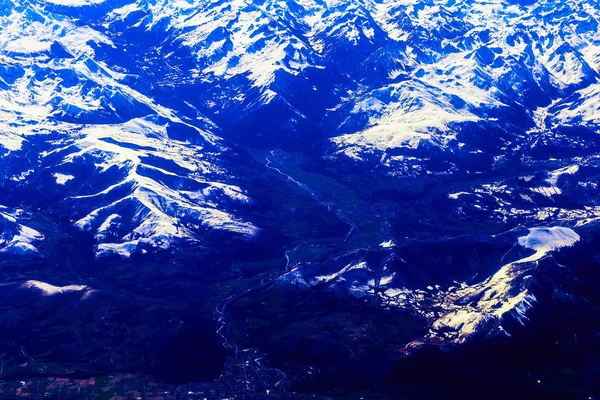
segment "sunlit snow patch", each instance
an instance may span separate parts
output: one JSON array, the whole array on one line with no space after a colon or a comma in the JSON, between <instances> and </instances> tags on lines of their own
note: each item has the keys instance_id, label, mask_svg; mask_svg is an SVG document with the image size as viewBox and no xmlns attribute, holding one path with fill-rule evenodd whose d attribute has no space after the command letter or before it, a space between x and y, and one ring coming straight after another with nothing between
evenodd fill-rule
<instances>
[{"instance_id":1,"label":"sunlit snow patch","mask_svg":"<svg viewBox=\"0 0 600 400\"><path fill-rule=\"evenodd\" d=\"M95 5L100 4L104 2L104 0L45 0L46 4L47 3L64 6L80 7L82 6Z\"/></svg>"},{"instance_id":2,"label":"sunlit snow patch","mask_svg":"<svg viewBox=\"0 0 600 400\"><path fill-rule=\"evenodd\" d=\"M579 235L570 228L558 227L552 227L548 228L531 228L528 235L518 238L518 242L521 246L535 250L536 254L518 261L519 262L535 261L541 258L546 254L554 250L564 247L572 246L574 244L580 239Z\"/></svg>"},{"instance_id":3,"label":"sunlit snow patch","mask_svg":"<svg viewBox=\"0 0 600 400\"><path fill-rule=\"evenodd\" d=\"M59 294L63 294L73 292L88 290L88 287L84 285L80 285L56 286L44 282L32 280L28 280L19 286L22 288L34 289L38 291L44 296L50 296Z\"/></svg>"},{"instance_id":4,"label":"sunlit snow patch","mask_svg":"<svg viewBox=\"0 0 600 400\"><path fill-rule=\"evenodd\" d=\"M62 185L71 180L75 177L71 175L67 175L59 173L52 174L56 180L56 183Z\"/></svg>"}]
</instances>

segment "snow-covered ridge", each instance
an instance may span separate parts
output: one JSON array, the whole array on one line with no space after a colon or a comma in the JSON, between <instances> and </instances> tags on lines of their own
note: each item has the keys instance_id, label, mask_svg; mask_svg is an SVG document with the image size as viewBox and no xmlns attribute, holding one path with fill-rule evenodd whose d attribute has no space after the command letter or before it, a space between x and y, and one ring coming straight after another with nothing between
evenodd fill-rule
<instances>
[{"instance_id":1,"label":"snow-covered ridge","mask_svg":"<svg viewBox=\"0 0 600 400\"><path fill-rule=\"evenodd\" d=\"M56 11L67 17L72 14L80 18L76 29L94 28L95 34L88 31L77 33L101 46L128 46L125 38L148 34L161 38L155 46L142 43L135 56L147 57L147 62L161 62L161 71L151 71L163 85L177 85L184 82L223 88L196 104L225 121L249 118L249 114L275 102L289 114L280 121L279 129L287 129L312 115L326 118L326 135L332 136L332 154L358 160L390 150L430 145L448 151L478 151L452 134L463 125L483 119L502 129L513 124L529 127L535 109L553 104L548 115L549 123L595 124L594 114L600 55L600 43L596 36L600 12L598 6L589 0L559 1L543 0L530 5L492 0L473 0L450 3L440 0L419 3L396 0L317 1L313 0L248 2L243 0L194 1L103 1L62 1L39 2L32 9ZM329 111L312 108L323 98L328 98ZM392 169L403 161L387 159L383 164ZM411 92L416 95L384 95L398 90ZM89 52L80 44L77 54ZM142 70L152 70L151 66L140 64ZM415 97L426 99L415 103ZM322 121L309 121L315 126Z\"/></svg>"},{"instance_id":2,"label":"snow-covered ridge","mask_svg":"<svg viewBox=\"0 0 600 400\"><path fill-rule=\"evenodd\" d=\"M500 266L477 284L454 280L450 286L441 282L420 288L397 286L404 282L396 276L399 270L391 270L389 262L395 258L403 259L402 252L397 253L394 247L379 247L379 251L387 252L380 265L373 265L355 258L348 252L349 262L340 263L339 270L329 270L327 274L311 275L314 271L310 265L296 269L285 276L287 282L303 287L325 285L329 290L346 292L357 297L368 296L385 307L411 310L428 320L431 327L426 339L440 342L463 344L474 340L501 335L510 335L516 324L524 326L528 323L528 312L538 303L533 284L538 276L537 263L554 251L575 245L581 237L571 228L557 226L532 228L514 239L514 244L509 252L519 249L518 254L526 254L525 248L534 252ZM475 266L476 275L487 269L488 265ZM457 269L461 261L456 261L456 265L447 267Z\"/></svg>"},{"instance_id":3,"label":"snow-covered ridge","mask_svg":"<svg viewBox=\"0 0 600 400\"><path fill-rule=\"evenodd\" d=\"M19 158L27 151L29 164L26 171L17 170L9 179L21 186L30 184L30 177L43 176L43 181L37 180L38 189L53 191L63 197L56 200L61 213L71 220L76 227L94 233L97 240L97 254L117 253L124 256L149 248L166 248L178 241L201 240L204 229L220 230L250 236L258 230L255 226L229 213L227 209L236 203L250 203L243 188L229 182L231 174L219 163L219 154L227 149L211 131L216 127L199 114L195 120L183 120L176 110L166 107L129 85L130 75L116 70L97 58L96 51L99 46L115 47L112 40L97 28L78 24L77 19L48 11L49 2L15 2L11 10L0 16L0 155L4 154L3 163L11 167L11 158ZM34 251L35 235L21 227L11 240L6 232L2 251L19 248ZM50 4L62 7L87 6L92 2L60 2Z\"/></svg>"},{"instance_id":4,"label":"snow-covered ridge","mask_svg":"<svg viewBox=\"0 0 600 400\"><path fill-rule=\"evenodd\" d=\"M367 128L357 133L346 134L331 139L340 152L355 159L361 159L361 153L383 152L390 148L404 147L409 148L417 148L422 140L434 142L443 147L451 140L455 139L455 135L449 128L449 124L467 121L476 121L480 118L467 108L455 109L453 103L455 99L437 88L426 85L418 81L412 81L389 85L384 88L376 89L354 104L349 119L358 114L359 118L366 114L368 119Z\"/></svg>"},{"instance_id":5,"label":"snow-covered ridge","mask_svg":"<svg viewBox=\"0 0 600 400\"><path fill-rule=\"evenodd\" d=\"M484 170L509 152L537 142L530 138L566 126L595 130L598 124L599 6L589 0L557 1L543 0L527 6L498 0L428 1L383 0L321 1L311 0L250 2L241 0L191 1L68 0L10 1L0 13L0 154L6 157L24 157L32 163L6 178L21 185L40 173L65 193L64 211L77 227L95 233L100 252L115 251L127 255L141 243L165 248L178 238L198 240L198 232L207 227L251 236L258 228L231 212L230 203L250 202L244 189L218 159L226 147L219 134L284 138L287 133L301 138L311 128L330 144L324 157L329 160L375 161L392 175L450 173L461 170L457 160ZM524 201L541 196L554 200L563 193L550 176L548 183L519 194ZM459 156L438 163L435 171L426 166L430 154ZM486 157L483 167L471 160ZM178 95L165 95L164 87ZM85 165L85 174L75 171Z\"/></svg>"},{"instance_id":6,"label":"snow-covered ridge","mask_svg":"<svg viewBox=\"0 0 600 400\"><path fill-rule=\"evenodd\" d=\"M240 220L219 208L228 202L245 202L249 201L240 188L233 185L208 180L206 176L226 176L226 172L211 163L215 160L204 156L202 147L178 142L164 142L167 126L158 124L150 119L138 119L122 124L88 127L81 130L81 137L64 149L46 154L45 158L53 158L60 153L62 159L56 168L60 170L74 170L82 158L93 163L96 170L93 180L102 181L104 175L111 175L116 170L121 171L122 178L114 183L82 189L75 186L77 181L86 178L76 173L72 183L67 181L69 196L65 199L74 206L75 224L80 229L94 232L99 243L99 253L114 252L127 256L142 244L165 248L178 239L195 239L194 231L201 226L253 236L257 228L251 224ZM166 169L162 166L166 160L174 165Z\"/></svg>"},{"instance_id":7,"label":"snow-covered ridge","mask_svg":"<svg viewBox=\"0 0 600 400\"><path fill-rule=\"evenodd\" d=\"M0 205L0 254L19 255L38 255L39 251L35 246L44 239L43 235L34 229L23 224L19 221L25 216L24 210L12 209Z\"/></svg>"},{"instance_id":8,"label":"snow-covered ridge","mask_svg":"<svg viewBox=\"0 0 600 400\"><path fill-rule=\"evenodd\" d=\"M462 343L477 335L492 335L508 333L502 325L503 318L507 315L522 323L527 322L527 311L534 306L537 297L528 289L528 282L533 278L530 272L524 265L538 261L551 252L560 248L572 246L580 239L579 235L571 229L562 227L551 227L547 228L532 228L527 235L518 238L518 245L535 250L534 254L504 265L498 272L480 284L463 287L453 293L446 295L442 302L446 313L435 321L432 327L436 335L440 335L455 342ZM478 299L472 302L468 299Z\"/></svg>"}]
</instances>

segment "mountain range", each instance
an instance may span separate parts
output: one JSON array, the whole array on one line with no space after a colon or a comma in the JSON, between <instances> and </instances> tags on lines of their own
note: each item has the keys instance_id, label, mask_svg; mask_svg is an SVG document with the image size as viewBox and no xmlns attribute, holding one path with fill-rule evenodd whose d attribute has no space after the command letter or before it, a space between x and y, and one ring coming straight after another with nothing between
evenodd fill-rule
<instances>
[{"instance_id":1,"label":"mountain range","mask_svg":"<svg viewBox=\"0 0 600 400\"><path fill-rule=\"evenodd\" d=\"M600 215L600 34L600 4L583 0L0 0L0 281L8 330L0 348L10 377L81 375L134 372L172 382L168 370L177 364L178 383L212 379L239 359L237 347L263 352L289 383L287 390L267 382L263 390L343 396L338 390L356 389L410 396L425 391L405 392L397 382L411 363L430 363L429 352L495 351L521 345L542 361L514 371L502 363L497 379L577 371L576 383L542 387L531 377L510 395L596 396L594 352L581 351L598 343L600 298L593 289L599 282L596 240ZM187 355L166 356L167 343L190 340L190 328L210 347L219 338L235 358L216 351L208 375L193 375ZM389 311L390 335L368 341L330 321L357 324L356 315L370 315L365 338L388 325L377 318ZM72 325L49 330L37 347L40 331L69 314L69 303L85 309ZM302 311L304 302L330 302L322 311ZM445 385L435 389L451 398L461 390ZM277 373L259 363L255 373L274 377ZM122 336L116 345L107 333L113 328ZM337 353L330 365L315 360ZM86 332L85 320L99 333ZM313 366L319 378L307 378ZM552 331L563 320L570 326Z\"/></svg>"}]
</instances>

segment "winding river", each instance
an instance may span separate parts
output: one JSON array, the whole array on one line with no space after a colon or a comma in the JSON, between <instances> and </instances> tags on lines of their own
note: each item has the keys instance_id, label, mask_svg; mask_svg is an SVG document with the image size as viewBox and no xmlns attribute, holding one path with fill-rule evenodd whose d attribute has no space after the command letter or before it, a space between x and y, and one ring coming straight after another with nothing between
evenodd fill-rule
<instances>
[{"instance_id":1,"label":"winding river","mask_svg":"<svg viewBox=\"0 0 600 400\"><path fill-rule=\"evenodd\" d=\"M240 347L230 335L231 322L228 316L227 307L235 301L252 293L273 286L277 281L288 273L293 270L292 257L295 251L308 247L323 247L323 248L340 246L350 241L358 232L357 226L349 219L339 211L335 210L330 203L321 200L316 193L309 188L306 184L298 181L278 168L272 165L271 157L275 157L275 151L274 149L266 159L265 166L270 169L285 177L287 181L297 186L310 195L319 204L327 208L328 211L335 213L338 219L349 226L349 230L342 241L335 244L323 245L300 244L292 248L285 251L285 266L279 271L275 272L269 276L264 278L256 285L238 293L234 293L223 299L216 305L215 312L217 319L217 334L221 339L222 345L227 349L233 350L235 359L240 359ZM286 374L281 370L264 366L261 361L266 355L260 355L252 359L255 366L260 369L274 371L281 377L273 386L277 387L287 379ZM247 361L244 365L244 374L246 372Z\"/></svg>"}]
</instances>

